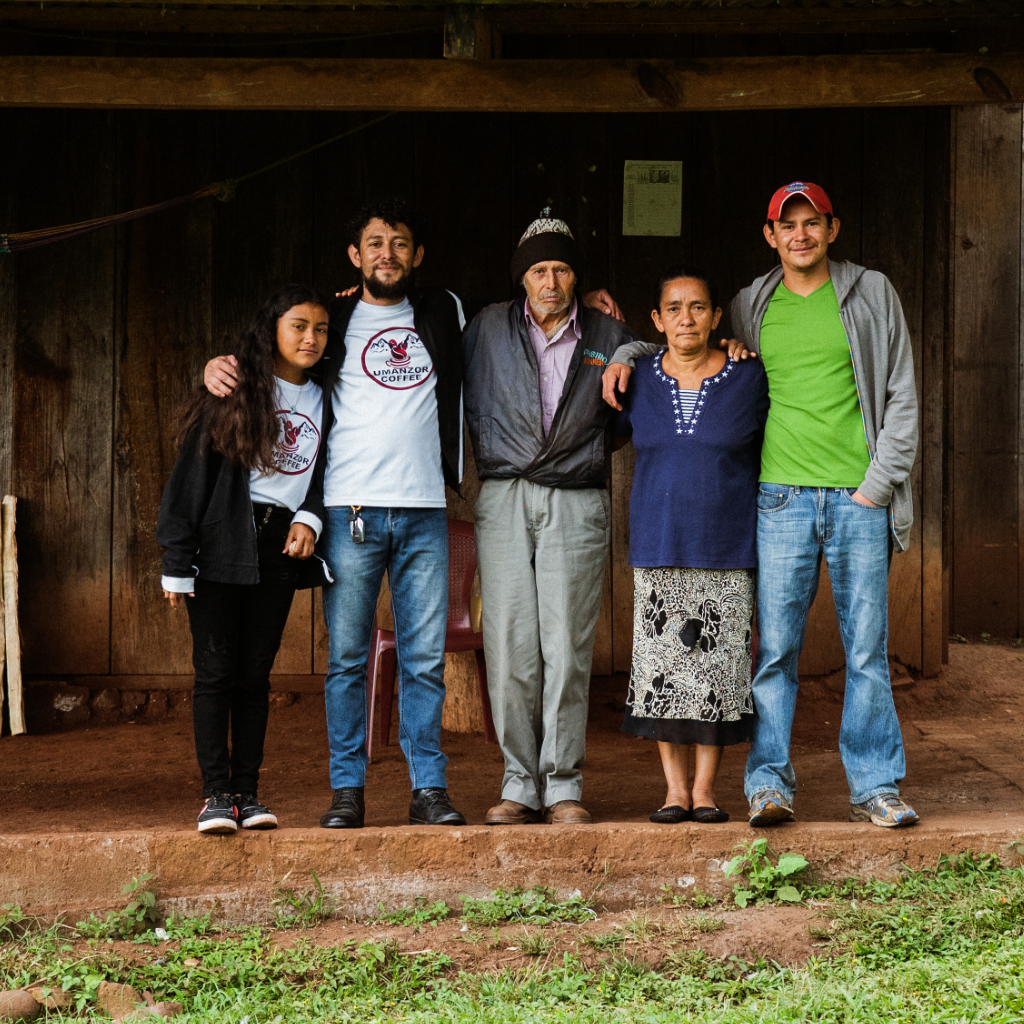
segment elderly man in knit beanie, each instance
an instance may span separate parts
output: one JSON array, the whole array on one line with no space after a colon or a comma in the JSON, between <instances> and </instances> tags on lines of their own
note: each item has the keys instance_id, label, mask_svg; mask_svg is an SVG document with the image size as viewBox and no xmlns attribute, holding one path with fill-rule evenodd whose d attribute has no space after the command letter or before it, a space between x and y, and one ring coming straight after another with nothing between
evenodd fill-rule
<instances>
[{"instance_id":1,"label":"elderly man in knit beanie","mask_svg":"<svg viewBox=\"0 0 1024 1024\"><path fill-rule=\"evenodd\" d=\"M513 280L525 288L525 296L487 307L472 322L464 335L465 411L482 486L475 508L476 537L482 592L484 642L493 719L506 764L500 802L487 813L486 824L587 823L592 819L581 803L591 660L610 534L610 503L606 487L611 459L610 409L602 399L601 376L617 346L634 337L623 323L577 302L576 285L582 266L581 252L568 226L547 209L525 231L510 264Z\"/></svg>"}]
</instances>

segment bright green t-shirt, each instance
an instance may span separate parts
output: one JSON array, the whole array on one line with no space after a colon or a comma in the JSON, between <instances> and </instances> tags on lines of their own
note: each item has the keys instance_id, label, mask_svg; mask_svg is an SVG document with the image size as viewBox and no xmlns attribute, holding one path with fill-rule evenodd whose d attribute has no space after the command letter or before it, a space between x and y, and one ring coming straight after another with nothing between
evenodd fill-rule
<instances>
[{"instance_id":1,"label":"bright green t-shirt","mask_svg":"<svg viewBox=\"0 0 1024 1024\"><path fill-rule=\"evenodd\" d=\"M761 324L760 349L769 384L770 408L764 437L760 481L783 485L854 488L863 482L869 459L851 355L833 284L830 280L806 297L796 295L779 282Z\"/></svg>"}]
</instances>

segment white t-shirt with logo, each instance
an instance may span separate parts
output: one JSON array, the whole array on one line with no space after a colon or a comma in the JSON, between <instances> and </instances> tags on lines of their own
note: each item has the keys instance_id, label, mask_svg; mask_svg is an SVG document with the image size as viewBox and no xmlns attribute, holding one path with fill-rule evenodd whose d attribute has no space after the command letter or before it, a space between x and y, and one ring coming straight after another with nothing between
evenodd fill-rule
<instances>
[{"instance_id":1,"label":"white t-shirt with logo","mask_svg":"<svg viewBox=\"0 0 1024 1024\"><path fill-rule=\"evenodd\" d=\"M442 508L446 506L441 456L436 395L436 373L430 355L415 328L412 304L406 299L398 305L379 306L359 300L346 329L346 353L333 393L335 422L330 435L324 490L325 506L344 506ZM459 304L460 322L465 325Z\"/></svg>"},{"instance_id":2,"label":"white t-shirt with logo","mask_svg":"<svg viewBox=\"0 0 1024 1024\"><path fill-rule=\"evenodd\" d=\"M276 378L276 412L280 426L280 433L275 448L275 472L266 474L254 469L250 474L250 497L253 502L284 507L295 512L306 498L321 440L320 432L323 408L321 387L311 380L300 386Z\"/></svg>"}]
</instances>

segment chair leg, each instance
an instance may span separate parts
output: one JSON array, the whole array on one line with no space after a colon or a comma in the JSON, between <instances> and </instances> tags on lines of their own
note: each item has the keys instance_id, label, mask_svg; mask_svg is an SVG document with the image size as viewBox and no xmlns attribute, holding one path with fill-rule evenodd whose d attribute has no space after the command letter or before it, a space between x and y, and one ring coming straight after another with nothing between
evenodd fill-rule
<instances>
[{"instance_id":1,"label":"chair leg","mask_svg":"<svg viewBox=\"0 0 1024 1024\"><path fill-rule=\"evenodd\" d=\"M366 735L367 762L372 764L373 738L377 685L380 656L378 650L379 631L375 625L372 633L367 668L367 703L368 711Z\"/></svg>"},{"instance_id":2,"label":"chair leg","mask_svg":"<svg viewBox=\"0 0 1024 1024\"><path fill-rule=\"evenodd\" d=\"M475 653L478 671L478 679L483 715L485 742L490 743L496 743L497 739L493 721L491 705L488 688L485 656L483 649L477 649Z\"/></svg>"},{"instance_id":3,"label":"chair leg","mask_svg":"<svg viewBox=\"0 0 1024 1024\"><path fill-rule=\"evenodd\" d=\"M387 648L381 652L380 661L379 683L380 709L380 742L382 747L389 746L394 694L397 670L397 653L394 648Z\"/></svg>"}]
</instances>

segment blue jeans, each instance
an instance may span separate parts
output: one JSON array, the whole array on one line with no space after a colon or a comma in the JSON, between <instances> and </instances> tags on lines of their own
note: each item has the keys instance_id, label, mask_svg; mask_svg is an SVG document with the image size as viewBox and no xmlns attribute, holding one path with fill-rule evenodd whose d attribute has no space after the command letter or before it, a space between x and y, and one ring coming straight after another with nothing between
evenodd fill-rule
<instances>
[{"instance_id":1,"label":"blue jeans","mask_svg":"<svg viewBox=\"0 0 1024 1024\"><path fill-rule=\"evenodd\" d=\"M328 507L323 549L336 583L323 589L325 620L331 637L325 692L332 789L364 786L366 771L367 700L366 695L367 667L373 620L384 571L388 573L395 627L398 669L399 739L409 767L412 789L446 787L447 757L439 750L444 695L444 652L448 605L448 535L445 509L391 508L362 508L365 542L358 544L351 538L347 507Z\"/></svg>"},{"instance_id":2,"label":"blue jeans","mask_svg":"<svg viewBox=\"0 0 1024 1024\"><path fill-rule=\"evenodd\" d=\"M891 691L887 654L888 614L889 525L887 508L862 506L851 498L852 489L794 487L761 483L758 498L758 615L759 645L753 695L757 718L745 773L745 789L748 799L761 790L774 789L792 801L798 786L790 759L790 741L798 688L797 662L804 642L808 614L817 590L822 554L827 560L842 641L846 657L846 689L839 745L853 804L882 793L896 793L906 770L903 743Z\"/></svg>"}]
</instances>

